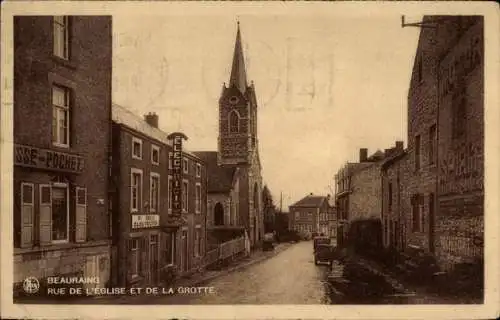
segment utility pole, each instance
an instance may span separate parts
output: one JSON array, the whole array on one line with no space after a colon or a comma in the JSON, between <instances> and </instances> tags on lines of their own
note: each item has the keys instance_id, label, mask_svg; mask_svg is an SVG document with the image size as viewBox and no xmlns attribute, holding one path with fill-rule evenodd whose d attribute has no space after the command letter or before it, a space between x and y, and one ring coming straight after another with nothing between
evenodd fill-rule
<instances>
[{"instance_id":1,"label":"utility pole","mask_svg":"<svg viewBox=\"0 0 500 320\"><path fill-rule=\"evenodd\" d=\"M282 204L283 196L283 192L281 192L280 195L280 213L282 213Z\"/></svg>"}]
</instances>

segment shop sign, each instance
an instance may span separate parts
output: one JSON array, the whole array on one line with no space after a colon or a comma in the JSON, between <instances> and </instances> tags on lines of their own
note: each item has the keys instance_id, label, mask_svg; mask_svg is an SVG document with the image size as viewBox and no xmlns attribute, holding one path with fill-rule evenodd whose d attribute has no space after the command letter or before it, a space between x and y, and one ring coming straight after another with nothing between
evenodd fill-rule
<instances>
[{"instance_id":1,"label":"shop sign","mask_svg":"<svg viewBox=\"0 0 500 320\"><path fill-rule=\"evenodd\" d=\"M173 149L172 170L172 198L172 214L175 218L182 215L182 154L182 146L183 140L188 138L184 134L179 132L176 132L169 135L168 139L172 140Z\"/></svg>"},{"instance_id":2,"label":"shop sign","mask_svg":"<svg viewBox=\"0 0 500 320\"><path fill-rule=\"evenodd\" d=\"M84 160L81 156L73 154L51 150L16 144L14 147L14 161L15 165L19 166L58 171L77 173L83 172L84 168Z\"/></svg>"},{"instance_id":3,"label":"shop sign","mask_svg":"<svg viewBox=\"0 0 500 320\"><path fill-rule=\"evenodd\" d=\"M142 215L138 214L136 215L132 215L132 229L144 228L148 228L159 227L159 215L157 214L152 214Z\"/></svg>"}]
</instances>

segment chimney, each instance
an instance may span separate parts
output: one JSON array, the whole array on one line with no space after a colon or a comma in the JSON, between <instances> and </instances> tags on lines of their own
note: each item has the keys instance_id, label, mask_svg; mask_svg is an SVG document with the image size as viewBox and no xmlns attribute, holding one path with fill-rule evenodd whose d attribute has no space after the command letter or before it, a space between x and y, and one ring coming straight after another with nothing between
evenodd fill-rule
<instances>
[{"instance_id":1,"label":"chimney","mask_svg":"<svg viewBox=\"0 0 500 320\"><path fill-rule=\"evenodd\" d=\"M387 157L391 154L392 149L385 149L384 152L384 156Z\"/></svg>"},{"instance_id":2,"label":"chimney","mask_svg":"<svg viewBox=\"0 0 500 320\"><path fill-rule=\"evenodd\" d=\"M396 150L401 151L404 149L404 142L402 141L396 141Z\"/></svg>"},{"instance_id":3,"label":"chimney","mask_svg":"<svg viewBox=\"0 0 500 320\"><path fill-rule=\"evenodd\" d=\"M151 112L145 115L144 116L144 120L151 126L155 128L158 128L159 119L157 114L155 113L151 113Z\"/></svg>"},{"instance_id":4,"label":"chimney","mask_svg":"<svg viewBox=\"0 0 500 320\"><path fill-rule=\"evenodd\" d=\"M359 152L360 152L359 160L360 164L362 162L366 162L367 160L368 149L366 148L361 148Z\"/></svg>"}]
</instances>

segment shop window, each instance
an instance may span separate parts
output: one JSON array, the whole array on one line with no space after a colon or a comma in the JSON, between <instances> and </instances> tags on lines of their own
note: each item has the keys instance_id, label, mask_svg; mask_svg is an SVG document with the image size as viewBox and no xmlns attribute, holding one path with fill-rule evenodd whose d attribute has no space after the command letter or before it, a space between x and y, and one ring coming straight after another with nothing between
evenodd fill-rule
<instances>
[{"instance_id":1,"label":"shop window","mask_svg":"<svg viewBox=\"0 0 500 320\"><path fill-rule=\"evenodd\" d=\"M152 164L157 165L159 165L160 159L160 147L156 146L157 145L152 145L151 148L151 160Z\"/></svg>"},{"instance_id":2,"label":"shop window","mask_svg":"<svg viewBox=\"0 0 500 320\"><path fill-rule=\"evenodd\" d=\"M130 199L131 205L131 212L137 212L140 210L140 206L142 198L142 170L133 168L131 170L131 201Z\"/></svg>"},{"instance_id":3,"label":"shop window","mask_svg":"<svg viewBox=\"0 0 500 320\"><path fill-rule=\"evenodd\" d=\"M58 57L64 59L69 59L69 18L66 16L53 16L53 54Z\"/></svg>"},{"instance_id":4,"label":"shop window","mask_svg":"<svg viewBox=\"0 0 500 320\"><path fill-rule=\"evenodd\" d=\"M134 137L132 139L132 157L133 159L142 160L142 147L143 145L142 140Z\"/></svg>"},{"instance_id":5,"label":"shop window","mask_svg":"<svg viewBox=\"0 0 500 320\"><path fill-rule=\"evenodd\" d=\"M195 199L196 209L196 213L201 213L201 184L199 183L196 184Z\"/></svg>"},{"instance_id":6,"label":"shop window","mask_svg":"<svg viewBox=\"0 0 500 320\"><path fill-rule=\"evenodd\" d=\"M154 213L159 212L159 208L160 182L160 175L157 173L152 172L151 174L150 172L150 212Z\"/></svg>"},{"instance_id":7,"label":"shop window","mask_svg":"<svg viewBox=\"0 0 500 320\"><path fill-rule=\"evenodd\" d=\"M69 125L70 111L70 89L60 86L52 86L52 141L55 146L62 147L69 147L70 135Z\"/></svg>"},{"instance_id":8,"label":"shop window","mask_svg":"<svg viewBox=\"0 0 500 320\"><path fill-rule=\"evenodd\" d=\"M34 185L31 183L21 183L21 243L21 247L28 247L33 245L34 227Z\"/></svg>"}]
</instances>

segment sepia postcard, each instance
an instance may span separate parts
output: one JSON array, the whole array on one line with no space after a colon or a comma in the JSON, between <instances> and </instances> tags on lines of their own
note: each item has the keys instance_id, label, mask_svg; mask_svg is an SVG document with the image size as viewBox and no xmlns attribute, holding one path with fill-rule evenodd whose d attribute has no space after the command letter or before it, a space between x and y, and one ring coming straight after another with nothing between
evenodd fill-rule
<instances>
[{"instance_id":1,"label":"sepia postcard","mask_svg":"<svg viewBox=\"0 0 500 320\"><path fill-rule=\"evenodd\" d=\"M498 211L499 177L499 11L494 2L359 2L257 1L253 2L159 1L7 1L2 3L1 154L1 314L2 318L211 319L398 319L427 318L480 319L499 317Z\"/></svg>"}]
</instances>

